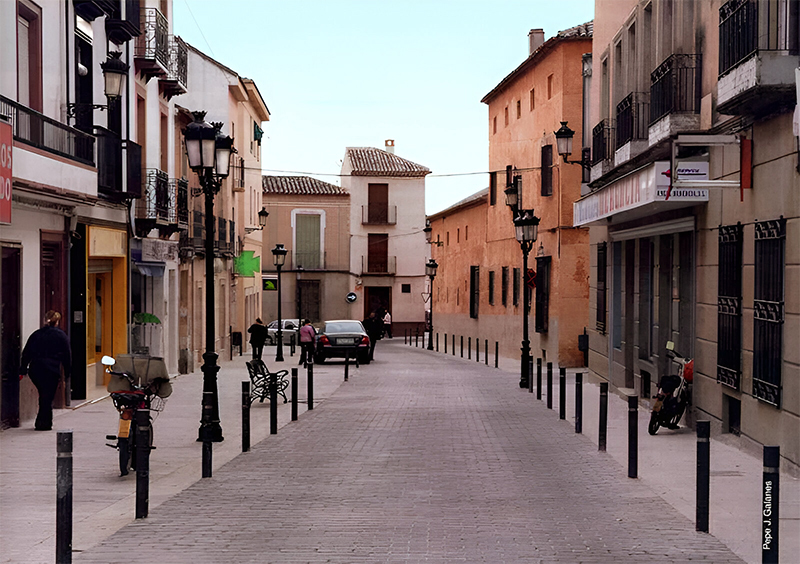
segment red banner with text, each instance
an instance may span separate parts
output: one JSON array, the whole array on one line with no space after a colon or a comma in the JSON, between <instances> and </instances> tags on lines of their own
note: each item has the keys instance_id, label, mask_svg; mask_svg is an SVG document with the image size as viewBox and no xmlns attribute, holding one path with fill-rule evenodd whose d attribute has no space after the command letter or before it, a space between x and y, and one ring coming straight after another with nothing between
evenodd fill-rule
<instances>
[{"instance_id":1,"label":"red banner with text","mask_svg":"<svg viewBox=\"0 0 800 564\"><path fill-rule=\"evenodd\" d=\"M0 120L0 224L11 224L12 195L12 151L13 141L12 126Z\"/></svg>"}]
</instances>

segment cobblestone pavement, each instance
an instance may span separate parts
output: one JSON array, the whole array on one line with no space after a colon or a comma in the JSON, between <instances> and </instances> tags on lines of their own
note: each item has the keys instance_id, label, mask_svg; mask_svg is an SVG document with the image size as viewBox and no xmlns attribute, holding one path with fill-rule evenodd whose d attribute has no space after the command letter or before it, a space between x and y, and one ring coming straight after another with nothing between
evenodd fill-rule
<instances>
[{"instance_id":1,"label":"cobblestone pavement","mask_svg":"<svg viewBox=\"0 0 800 564\"><path fill-rule=\"evenodd\" d=\"M213 478L202 480L151 510L149 518L127 525L98 545L74 556L75 563L156 563L336 562L340 563L505 562L743 562L713 536L696 532L693 524L639 480L632 480L610 455L598 452L594 444L516 386L516 377L505 372L408 347L395 340L378 350L375 363L351 371L349 380L322 404L214 472Z\"/></svg>"}]
</instances>

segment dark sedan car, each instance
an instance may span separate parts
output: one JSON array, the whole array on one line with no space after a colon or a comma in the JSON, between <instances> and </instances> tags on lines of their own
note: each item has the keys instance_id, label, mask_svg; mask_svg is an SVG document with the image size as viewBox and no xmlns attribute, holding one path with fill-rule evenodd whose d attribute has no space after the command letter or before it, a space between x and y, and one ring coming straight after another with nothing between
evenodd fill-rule
<instances>
[{"instance_id":1,"label":"dark sedan car","mask_svg":"<svg viewBox=\"0 0 800 564\"><path fill-rule=\"evenodd\" d=\"M361 322L356 320L326 320L318 333L315 354L315 361L321 363L330 358L344 358L348 355L352 360L358 359L359 363L369 364L369 356L370 340Z\"/></svg>"}]
</instances>

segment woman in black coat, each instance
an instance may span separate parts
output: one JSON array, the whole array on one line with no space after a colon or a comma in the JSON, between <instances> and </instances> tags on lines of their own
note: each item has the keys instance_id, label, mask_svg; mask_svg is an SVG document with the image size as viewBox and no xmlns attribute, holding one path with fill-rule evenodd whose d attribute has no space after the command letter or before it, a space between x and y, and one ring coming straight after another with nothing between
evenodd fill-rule
<instances>
[{"instance_id":1,"label":"woman in black coat","mask_svg":"<svg viewBox=\"0 0 800 564\"><path fill-rule=\"evenodd\" d=\"M263 348L265 344L268 334L268 330L260 318L257 318L255 323L248 328L248 332L250 335L250 342L253 352L253 359L261 360Z\"/></svg>"},{"instance_id":2,"label":"woman in black coat","mask_svg":"<svg viewBox=\"0 0 800 564\"><path fill-rule=\"evenodd\" d=\"M20 368L20 377L28 373L39 394L39 409L35 423L35 430L51 430L53 413L52 408L56 392L61 376L61 367L63 366L65 378L69 379L71 372L71 351L68 336L57 326L61 318L60 313L50 310L45 316L45 325L30 336L23 350Z\"/></svg>"}]
</instances>

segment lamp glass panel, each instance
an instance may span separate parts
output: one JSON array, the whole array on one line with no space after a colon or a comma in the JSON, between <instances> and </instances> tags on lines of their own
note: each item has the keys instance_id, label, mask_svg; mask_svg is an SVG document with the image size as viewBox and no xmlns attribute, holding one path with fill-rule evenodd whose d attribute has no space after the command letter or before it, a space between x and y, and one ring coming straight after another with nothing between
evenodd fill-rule
<instances>
[{"instance_id":1,"label":"lamp glass panel","mask_svg":"<svg viewBox=\"0 0 800 564\"><path fill-rule=\"evenodd\" d=\"M228 148L216 148L216 175L221 178L227 178L229 174L231 150Z\"/></svg>"},{"instance_id":2,"label":"lamp glass panel","mask_svg":"<svg viewBox=\"0 0 800 564\"><path fill-rule=\"evenodd\" d=\"M104 74L105 88L105 94L107 98L112 99L119 98L121 95L124 88L126 74L110 71L106 71Z\"/></svg>"},{"instance_id":3,"label":"lamp glass panel","mask_svg":"<svg viewBox=\"0 0 800 564\"><path fill-rule=\"evenodd\" d=\"M200 166L203 168L212 168L214 167L216 148L215 139L201 139L201 162Z\"/></svg>"},{"instance_id":4,"label":"lamp glass panel","mask_svg":"<svg viewBox=\"0 0 800 564\"><path fill-rule=\"evenodd\" d=\"M573 141L573 137L561 137L557 136L557 148L559 155L564 156L568 156L572 154Z\"/></svg>"},{"instance_id":5,"label":"lamp glass panel","mask_svg":"<svg viewBox=\"0 0 800 564\"><path fill-rule=\"evenodd\" d=\"M196 170L202 167L201 150L200 151L201 141L197 139L186 139L185 143L188 162L189 162L189 166L192 170Z\"/></svg>"}]
</instances>

